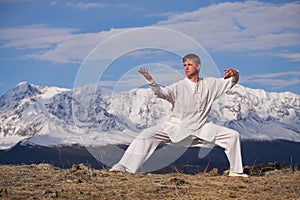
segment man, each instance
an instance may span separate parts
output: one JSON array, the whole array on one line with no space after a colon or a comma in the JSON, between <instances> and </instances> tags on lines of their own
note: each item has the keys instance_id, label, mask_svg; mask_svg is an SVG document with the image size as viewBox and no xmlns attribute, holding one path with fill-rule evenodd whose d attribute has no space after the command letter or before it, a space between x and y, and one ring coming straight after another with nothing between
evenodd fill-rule
<instances>
[{"instance_id":1,"label":"man","mask_svg":"<svg viewBox=\"0 0 300 200\"><path fill-rule=\"evenodd\" d=\"M172 104L172 108L170 116L168 120L156 126L146 129L136 138L133 141L127 149L119 163L115 164L110 171L119 171L135 173L150 156L154 152L158 145L168 143L179 143L188 138L192 138L192 145L196 145L205 142L212 143L223 148L230 164L230 171L229 176L244 177L248 177L248 175L243 173L242 159L241 154L239 133L234 130L225 127L219 126L207 121L208 115L211 109L212 104L216 99L229 90L238 82L239 75L237 70L227 68L224 71L224 78L200 78L199 75L201 64L200 58L194 54L189 54L183 57L183 65L186 78L167 87L163 88L156 84L154 80L146 68L139 68L138 72L142 74L146 79L157 97L167 100Z\"/></svg>"}]
</instances>

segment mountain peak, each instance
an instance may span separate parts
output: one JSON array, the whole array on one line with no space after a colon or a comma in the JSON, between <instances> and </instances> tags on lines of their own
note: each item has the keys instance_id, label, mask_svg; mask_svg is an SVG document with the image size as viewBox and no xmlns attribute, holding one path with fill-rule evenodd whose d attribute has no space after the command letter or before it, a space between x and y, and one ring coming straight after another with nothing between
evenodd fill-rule
<instances>
[{"instance_id":1,"label":"mountain peak","mask_svg":"<svg viewBox=\"0 0 300 200\"><path fill-rule=\"evenodd\" d=\"M25 81L24 82L20 82L15 86L18 86L16 87L25 85L29 85L31 84Z\"/></svg>"},{"instance_id":2,"label":"mountain peak","mask_svg":"<svg viewBox=\"0 0 300 200\"><path fill-rule=\"evenodd\" d=\"M30 92L30 94L35 92L37 91L39 87L29 83L30 82L21 82L19 83L15 86L15 87L11 89L8 93L11 91L14 93L23 93L21 92L25 93L24 92L29 94Z\"/></svg>"}]
</instances>

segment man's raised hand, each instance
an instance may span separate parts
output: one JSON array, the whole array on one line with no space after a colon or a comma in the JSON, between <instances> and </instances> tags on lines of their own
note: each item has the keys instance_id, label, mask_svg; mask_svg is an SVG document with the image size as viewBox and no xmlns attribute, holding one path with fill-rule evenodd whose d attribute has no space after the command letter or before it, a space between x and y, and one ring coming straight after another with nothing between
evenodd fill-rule
<instances>
[{"instance_id":1,"label":"man's raised hand","mask_svg":"<svg viewBox=\"0 0 300 200\"><path fill-rule=\"evenodd\" d=\"M142 67L138 69L138 72L142 74L148 81L152 81L153 79L151 75L149 73L147 68Z\"/></svg>"},{"instance_id":2,"label":"man's raised hand","mask_svg":"<svg viewBox=\"0 0 300 200\"><path fill-rule=\"evenodd\" d=\"M237 73L238 75L238 71L233 69L227 68L225 69L224 70L224 79L226 79L236 75Z\"/></svg>"}]
</instances>

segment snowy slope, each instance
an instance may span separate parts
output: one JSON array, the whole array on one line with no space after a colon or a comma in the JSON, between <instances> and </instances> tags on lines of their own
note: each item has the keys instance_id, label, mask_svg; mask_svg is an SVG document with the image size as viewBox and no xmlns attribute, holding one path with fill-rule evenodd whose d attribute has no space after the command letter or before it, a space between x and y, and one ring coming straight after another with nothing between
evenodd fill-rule
<instances>
[{"instance_id":1,"label":"snowy slope","mask_svg":"<svg viewBox=\"0 0 300 200\"><path fill-rule=\"evenodd\" d=\"M83 120L79 127L76 126L73 120L72 105L72 101L76 101L79 97L84 97L86 91L89 91L89 88L82 88L83 91L75 91L81 95L72 97L72 90L68 89L62 89L53 87L41 86L41 87L25 83L21 83L9 91L4 95L0 97L0 136L1 140L0 144L0 148L4 149L12 146L21 141L25 143L31 143L48 146L57 145L69 145L82 143L80 135L89 133L90 136L97 135L103 130L109 131L114 130L122 130L121 124L119 127L114 117L111 115L104 109L100 107L95 111L100 120L89 119L88 117L89 113L81 111L80 116ZM96 98L100 99L101 94L100 92ZM103 129L99 129L98 124L102 125ZM93 107L85 110L93 110ZM92 126L89 120L93 121Z\"/></svg>"},{"instance_id":2,"label":"snowy slope","mask_svg":"<svg viewBox=\"0 0 300 200\"><path fill-rule=\"evenodd\" d=\"M242 139L257 140L271 140L280 139L292 141L300 141L300 95L294 94L289 92L279 93L269 93L263 90L247 88L237 84L233 89L221 97L214 103L209 119L215 123L229 127L240 132ZM153 98L153 94L150 89L141 89L137 90L133 90L128 93L120 94L115 99L112 104L107 110L120 118L138 125L138 127L149 127L167 118L170 108L169 103L160 99Z\"/></svg>"},{"instance_id":3,"label":"snowy slope","mask_svg":"<svg viewBox=\"0 0 300 200\"><path fill-rule=\"evenodd\" d=\"M4 149L12 146L21 141L24 144L35 144L47 146L81 144L95 146L110 143L127 143L144 128L152 126L167 118L171 108L168 102L155 97L150 89L137 89L124 93L116 94L91 86L82 87L74 90L43 86L37 86L24 82L19 84L0 97L0 148ZM259 140L268 140L281 139L300 142L300 95L287 92L283 93L271 93L261 90L256 90L237 85L227 94L218 99L215 103L210 116L210 120L237 130L241 133L242 139Z\"/></svg>"},{"instance_id":4,"label":"snowy slope","mask_svg":"<svg viewBox=\"0 0 300 200\"><path fill-rule=\"evenodd\" d=\"M223 95L215 104L211 114L211 118L214 122L219 123L236 130L240 132L243 139L262 139L264 140L281 139L293 141L300 141L300 95L294 94L289 92L279 93L269 93L263 90L246 88L240 85L236 85L227 95Z\"/></svg>"}]
</instances>

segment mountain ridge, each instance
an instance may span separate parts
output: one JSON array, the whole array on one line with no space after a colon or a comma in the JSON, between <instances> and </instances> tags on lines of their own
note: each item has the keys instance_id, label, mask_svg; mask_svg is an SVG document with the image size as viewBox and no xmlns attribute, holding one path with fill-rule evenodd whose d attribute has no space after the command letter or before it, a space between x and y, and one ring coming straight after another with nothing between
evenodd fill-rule
<instances>
[{"instance_id":1,"label":"mountain ridge","mask_svg":"<svg viewBox=\"0 0 300 200\"><path fill-rule=\"evenodd\" d=\"M167 119L171 107L168 102L155 97L151 89L140 88L121 93L114 93L94 85L85 86L81 88L71 89L34 85L23 81L0 97L0 149L9 148L19 142L47 145L69 145L82 143L86 145L102 145L115 142L128 143L142 130ZM243 140L271 140L282 139L300 142L300 95L289 92L280 93L270 92L259 89L252 89L237 85L225 95L224 95L214 103L209 119L215 123L232 128L240 132ZM57 139L54 141L47 141L46 137ZM38 138L44 138L40 142Z\"/></svg>"}]
</instances>

